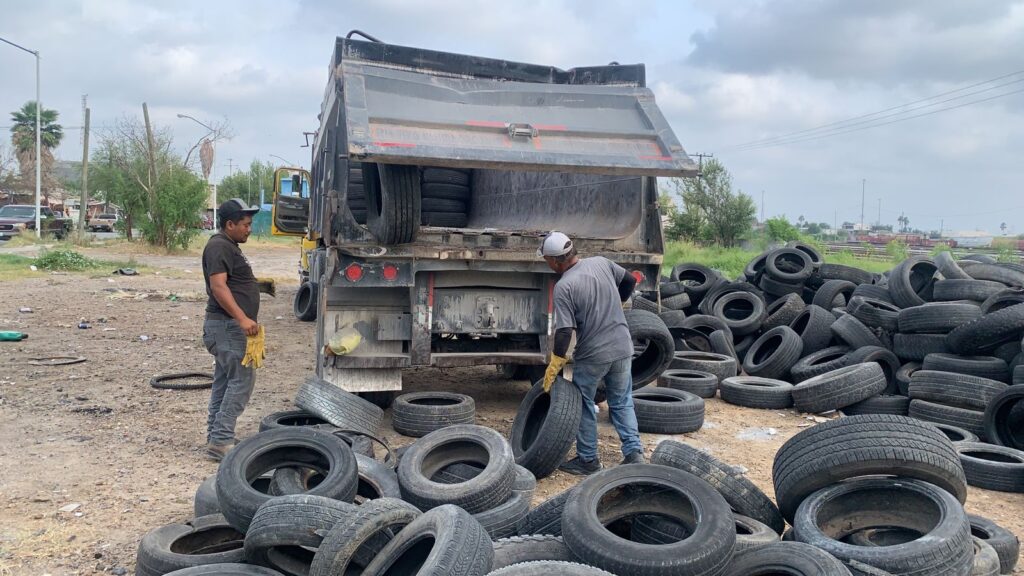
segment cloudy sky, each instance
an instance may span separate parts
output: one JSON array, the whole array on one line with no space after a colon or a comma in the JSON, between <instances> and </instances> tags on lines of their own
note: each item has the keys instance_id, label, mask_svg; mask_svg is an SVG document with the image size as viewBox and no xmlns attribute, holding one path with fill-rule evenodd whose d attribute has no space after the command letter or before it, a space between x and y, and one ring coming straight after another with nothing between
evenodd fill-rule
<instances>
[{"instance_id":1,"label":"cloudy sky","mask_svg":"<svg viewBox=\"0 0 1024 576\"><path fill-rule=\"evenodd\" d=\"M204 134L201 128L175 115L184 112L205 121L228 119L236 136L219 147L218 174L226 174L228 158L235 164L278 156L308 165L301 132L315 129L334 37L357 27L392 43L568 67L620 62L643 62L660 105L688 152L714 153L734 175L734 184L760 203L763 191L766 214L828 222L860 219L862 180L866 180L866 219L886 223L905 213L913 226L928 229L997 231L1004 221L1010 233L1024 233L1024 91L1024 50L1024 1L890 0L693 0L661 1L518 0L514 2L459 0L382 0L358 2L318 0L179 0L172 2L113 0L0 0L0 36L42 52L44 106L58 109L65 126L81 125L81 96L87 93L94 127L108 126L121 115L141 115L141 102L148 102L155 123L173 128L178 147L184 149ZM9 124L6 113L34 97L34 58L0 43L0 127ZM57 156L80 159L80 131L71 129Z\"/></svg>"}]
</instances>

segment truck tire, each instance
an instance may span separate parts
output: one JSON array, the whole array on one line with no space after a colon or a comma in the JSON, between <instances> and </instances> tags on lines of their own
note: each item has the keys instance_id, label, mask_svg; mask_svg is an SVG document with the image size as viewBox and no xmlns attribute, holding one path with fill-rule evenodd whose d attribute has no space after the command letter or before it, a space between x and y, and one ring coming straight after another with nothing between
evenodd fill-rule
<instances>
[{"instance_id":1,"label":"truck tire","mask_svg":"<svg viewBox=\"0 0 1024 576\"><path fill-rule=\"evenodd\" d=\"M716 300L713 309L713 314L724 321L734 336L741 336L757 332L761 327L764 320L766 307L762 298L749 292L733 292L724 295Z\"/></svg>"},{"instance_id":2,"label":"truck tire","mask_svg":"<svg viewBox=\"0 0 1024 576\"><path fill-rule=\"evenodd\" d=\"M301 495L287 495L273 498L259 507L245 535L245 556L246 562L288 572L288 565L303 561L288 553L286 549L299 547L318 548L325 533L337 523L358 510L356 505L319 496Z\"/></svg>"},{"instance_id":3,"label":"truck tire","mask_svg":"<svg viewBox=\"0 0 1024 576\"><path fill-rule=\"evenodd\" d=\"M307 378L296 394L295 401L296 406L320 417L341 429L357 431L372 436L377 436L383 419L383 411L378 407L354 394L345 391L321 378L312 376Z\"/></svg>"},{"instance_id":4,"label":"truck tire","mask_svg":"<svg viewBox=\"0 0 1024 576\"><path fill-rule=\"evenodd\" d=\"M562 514L566 503L575 487L571 487L555 496L549 498L530 511L517 525L517 531L520 536L541 535L561 536L561 525Z\"/></svg>"},{"instance_id":5,"label":"truck tire","mask_svg":"<svg viewBox=\"0 0 1024 576\"><path fill-rule=\"evenodd\" d=\"M711 398L715 396L719 386L719 378L714 374L700 370L668 369L658 378L658 386L669 389L685 391L696 395L701 398Z\"/></svg>"},{"instance_id":6,"label":"truck tire","mask_svg":"<svg viewBox=\"0 0 1024 576\"><path fill-rule=\"evenodd\" d=\"M726 355L710 352L700 352L684 351L675 353L670 366L672 370L687 370L705 372L715 375L717 383L723 379L737 375L738 371L736 359Z\"/></svg>"},{"instance_id":7,"label":"truck tire","mask_svg":"<svg viewBox=\"0 0 1024 576\"><path fill-rule=\"evenodd\" d=\"M1024 385L1017 385L1008 387L990 400L984 414L985 435L990 442L1020 450L1024 450Z\"/></svg>"},{"instance_id":8,"label":"truck tire","mask_svg":"<svg viewBox=\"0 0 1024 576\"><path fill-rule=\"evenodd\" d=\"M853 296L847 304L847 311L868 328L882 329L888 332L896 332L898 328L898 320L901 309L890 303L877 299Z\"/></svg>"},{"instance_id":9,"label":"truck tire","mask_svg":"<svg viewBox=\"0 0 1024 576\"><path fill-rule=\"evenodd\" d=\"M856 287L854 283L842 280L827 280L818 288L813 297L812 304L828 310L838 306L845 306L852 297L852 293Z\"/></svg>"},{"instance_id":10,"label":"truck tire","mask_svg":"<svg viewBox=\"0 0 1024 576\"><path fill-rule=\"evenodd\" d=\"M501 434L492 429L473 425L454 425L430 433L412 445L399 462L397 472L403 499L422 510L428 510L447 504L454 504L472 514L491 509L507 501L512 493L512 485L515 478L515 463L511 447ZM481 473L469 480L458 484L444 484L430 480L440 470L456 462L474 463L485 466Z\"/></svg>"},{"instance_id":11,"label":"truck tire","mask_svg":"<svg viewBox=\"0 0 1024 576\"><path fill-rule=\"evenodd\" d=\"M748 549L737 553L722 576L753 576L779 574L788 574L796 576L828 575L833 576L850 576L851 572L845 565L832 555L816 547L800 542L777 542L766 546Z\"/></svg>"},{"instance_id":12,"label":"truck tire","mask_svg":"<svg viewBox=\"0 0 1024 576\"><path fill-rule=\"evenodd\" d=\"M789 374L790 368L800 359L803 344L799 335L787 326L780 326L766 332L760 336L746 353L743 363L743 371L749 375L770 378L779 378Z\"/></svg>"},{"instance_id":13,"label":"truck tire","mask_svg":"<svg viewBox=\"0 0 1024 576\"><path fill-rule=\"evenodd\" d=\"M318 547L309 570L309 576L331 576L348 573L347 569L354 563L358 565L367 565L392 538L396 534L421 515L420 511L410 504L395 498L383 498L366 504L355 509L329 528Z\"/></svg>"},{"instance_id":14,"label":"truck tire","mask_svg":"<svg viewBox=\"0 0 1024 576\"><path fill-rule=\"evenodd\" d=\"M955 260L951 252L947 251L940 251L934 257L934 261L939 271L945 279L971 279L972 277L965 272Z\"/></svg>"},{"instance_id":15,"label":"truck tire","mask_svg":"<svg viewBox=\"0 0 1024 576\"><path fill-rule=\"evenodd\" d=\"M769 526L773 530L780 533L785 527L785 522L774 502L736 468L721 461L709 454L686 444L673 440L664 440L657 445L651 457L651 463L672 467L694 475L713 486L724 498L733 511L739 514L753 518Z\"/></svg>"},{"instance_id":16,"label":"truck tire","mask_svg":"<svg viewBox=\"0 0 1024 576\"><path fill-rule=\"evenodd\" d=\"M966 375L974 376L1007 384L1010 380L1010 373L1007 363L1002 359L990 356L961 356L954 354L934 353L926 356L923 362L923 370L949 372Z\"/></svg>"},{"instance_id":17,"label":"truck tire","mask_svg":"<svg viewBox=\"0 0 1024 576\"><path fill-rule=\"evenodd\" d=\"M670 574L719 575L731 559L735 545L736 530L728 504L708 483L677 469L649 464L637 464L609 469L586 478L575 488L563 512L562 530L565 543L574 554L595 566L615 574L638 576ZM604 525L609 521L645 513L668 516L685 524L693 536L675 543L654 546L627 541L610 532ZM636 495L625 496L624 487L648 490L649 498ZM673 492L674 496L655 498L658 488ZM599 506L603 515L598 517Z\"/></svg>"},{"instance_id":18,"label":"truck tire","mask_svg":"<svg viewBox=\"0 0 1024 576\"><path fill-rule=\"evenodd\" d=\"M784 409L793 405L792 391L793 385L787 382L780 380L750 376L737 376L724 379L719 386L722 400L730 404L751 408L768 409Z\"/></svg>"},{"instance_id":19,"label":"truck tire","mask_svg":"<svg viewBox=\"0 0 1024 576\"><path fill-rule=\"evenodd\" d=\"M889 282L889 289L895 304L901 308L906 308L922 305L926 302L932 300L932 293L935 282L934 278L937 268L930 258L918 256L908 258L896 266L892 271Z\"/></svg>"},{"instance_id":20,"label":"truck tire","mask_svg":"<svg viewBox=\"0 0 1024 576\"><path fill-rule=\"evenodd\" d=\"M468 210L467 204L463 201L458 200L423 197L421 205L422 211L426 213L455 213L465 215Z\"/></svg>"},{"instance_id":21,"label":"truck tire","mask_svg":"<svg viewBox=\"0 0 1024 576\"><path fill-rule=\"evenodd\" d=\"M804 356L791 368L791 381L797 383L822 374L850 365L849 353L853 350L847 346L842 345L825 348Z\"/></svg>"},{"instance_id":22,"label":"truck tire","mask_svg":"<svg viewBox=\"0 0 1024 576\"><path fill-rule=\"evenodd\" d=\"M540 381L533 386L520 404L513 422L510 437L510 442L516 463L533 473L536 478L543 478L551 474L562 462L574 443L581 416L582 396L575 385L559 377L553 385L550 394L545 393Z\"/></svg>"},{"instance_id":23,"label":"truck tire","mask_svg":"<svg viewBox=\"0 0 1024 576\"><path fill-rule=\"evenodd\" d=\"M392 427L402 435L419 438L436 430L453 425L475 423L475 401L467 395L444 392L421 392L404 394L396 398L392 408Z\"/></svg>"},{"instance_id":24,"label":"truck tire","mask_svg":"<svg viewBox=\"0 0 1024 576\"><path fill-rule=\"evenodd\" d=\"M552 561L575 562L579 561L569 550L565 545L561 536L555 536L540 534L536 535L514 536L495 540L493 544L494 555L493 568L495 570L516 564L539 561Z\"/></svg>"},{"instance_id":25,"label":"truck tire","mask_svg":"<svg viewBox=\"0 0 1024 576\"><path fill-rule=\"evenodd\" d=\"M955 445L961 459L968 484L977 487L995 491L1017 493L1024 492L1024 452L1008 447L982 443L960 442Z\"/></svg>"},{"instance_id":26,"label":"truck tire","mask_svg":"<svg viewBox=\"0 0 1024 576\"><path fill-rule=\"evenodd\" d=\"M242 563L244 558L243 543L244 533L229 525L223 516L217 514L200 517L183 524L171 524L151 530L141 539L137 553L135 573L139 576L161 576L179 569L219 563Z\"/></svg>"},{"instance_id":27,"label":"truck tire","mask_svg":"<svg viewBox=\"0 0 1024 576\"><path fill-rule=\"evenodd\" d=\"M1018 304L985 315L973 321L956 328L947 335L946 343L950 350L967 355L991 350L1004 342L1020 338L1024 330L1024 304Z\"/></svg>"},{"instance_id":28,"label":"truck tire","mask_svg":"<svg viewBox=\"0 0 1024 576\"><path fill-rule=\"evenodd\" d=\"M302 321L313 321L317 318L318 304L318 289L316 285L308 281L302 283L297 290L293 303L293 312L296 318Z\"/></svg>"},{"instance_id":29,"label":"truck tire","mask_svg":"<svg viewBox=\"0 0 1024 576\"><path fill-rule=\"evenodd\" d=\"M893 336L893 351L902 361L907 362L911 361L920 362L930 353L943 353L949 351L946 334L908 334L898 333Z\"/></svg>"},{"instance_id":30,"label":"truck tire","mask_svg":"<svg viewBox=\"0 0 1024 576\"><path fill-rule=\"evenodd\" d=\"M969 431L983 440L987 439L984 423L984 412L954 406L950 406L912 398L909 411L909 416L923 421L956 426Z\"/></svg>"},{"instance_id":31,"label":"truck tire","mask_svg":"<svg viewBox=\"0 0 1024 576\"><path fill-rule=\"evenodd\" d=\"M827 347L832 340L831 326L836 320L835 316L827 309L814 305L809 305L788 325L800 338L802 342L802 355L807 355Z\"/></svg>"},{"instance_id":32,"label":"truck tire","mask_svg":"<svg viewBox=\"0 0 1024 576\"><path fill-rule=\"evenodd\" d=\"M961 502L967 498L967 487L959 457L949 439L933 426L907 417L890 415L860 415L833 420L801 431L784 443L775 456L772 474L777 502L784 517L792 522L798 506L811 494L828 486L849 478L879 474L916 478L936 485L951 493Z\"/></svg>"},{"instance_id":33,"label":"truck tire","mask_svg":"<svg viewBox=\"0 0 1024 576\"><path fill-rule=\"evenodd\" d=\"M425 167L422 174L422 181L424 185L437 184L455 185L468 188L471 182L471 171L449 168Z\"/></svg>"},{"instance_id":34,"label":"truck tire","mask_svg":"<svg viewBox=\"0 0 1024 576\"><path fill-rule=\"evenodd\" d=\"M797 540L819 548L845 562L858 562L895 574L913 574L921 576L967 575L975 559L968 522L962 506L951 494L934 485L912 478L861 478L828 486L804 499L795 515L794 534ZM847 544L838 539L843 534L881 526L915 530L925 536L903 544L882 547ZM841 522L843 529L836 528Z\"/></svg>"},{"instance_id":35,"label":"truck tire","mask_svg":"<svg viewBox=\"0 0 1024 576\"><path fill-rule=\"evenodd\" d=\"M977 515L968 514L968 518L972 535L989 544L997 553L1000 563L1000 574L1010 574L1017 564L1020 553L1020 543L1017 537L1011 532L988 519Z\"/></svg>"},{"instance_id":36,"label":"truck tire","mask_svg":"<svg viewBox=\"0 0 1024 576\"><path fill-rule=\"evenodd\" d=\"M659 375L667 369L672 362L675 349L674 339L662 320L653 313L642 310L624 310L625 317L629 331L634 343L646 343L646 348L632 359L631 371L634 390L655 381Z\"/></svg>"},{"instance_id":37,"label":"truck tire","mask_svg":"<svg viewBox=\"0 0 1024 576\"><path fill-rule=\"evenodd\" d=\"M904 416L908 415L910 399L904 396L885 394L879 394L843 408L842 411L846 416L868 414L883 414L900 415Z\"/></svg>"},{"instance_id":38,"label":"truck tire","mask_svg":"<svg viewBox=\"0 0 1024 576\"><path fill-rule=\"evenodd\" d=\"M947 280L940 280L935 283L933 295L935 301L971 301L981 304L988 298L1004 290L1006 285L998 282L983 280L975 280L949 279Z\"/></svg>"},{"instance_id":39,"label":"truck tire","mask_svg":"<svg viewBox=\"0 0 1024 576\"><path fill-rule=\"evenodd\" d=\"M324 478L317 486L309 491L308 495L323 496L350 503L355 496L358 482L357 462L350 448L344 441L334 435L304 427L292 427L266 431L243 440L224 457L218 469L216 485L218 499L225 517L237 529L243 532L247 530L258 508L274 496L259 491L251 485L249 478L271 470L286 467L300 467L313 468L321 472Z\"/></svg>"},{"instance_id":40,"label":"truck tire","mask_svg":"<svg viewBox=\"0 0 1024 576\"><path fill-rule=\"evenodd\" d=\"M689 433L700 429L703 425L705 405L702 398L689 392L667 388L648 388L633 391L634 409L639 431L647 433L672 434Z\"/></svg>"},{"instance_id":41,"label":"truck tire","mask_svg":"<svg viewBox=\"0 0 1024 576\"><path fill-rule=\"evenodd\" d=\"M394 245L412 242L415 238L421 222L421 197L419 172L415 166L363 163L364 185L368 199L367 218L367 225L372 235L381 243L387 245Z\"/></svg>"},{"instance_id":42,"label":"truck tire","mask_svg":"<svg viewBox=\"0 0 1024 576\"><path fill-rule=\"evenodd\" d=\"M423 212L421 219L423 225L428 226L446 228L466 228L468 225L468 217L466 213L443 212Z\"/></svg>"},{"instance_id":43,"label":"truck tire","mask_svg":"<svg viewBox=\"0 0 1024 576\"><path fill-rule=\"evenodd\" d=\"M959 326L982 317L982 311L977 305L964 303L945 302L943 303L930 303L900 310L898 318L898 331L905 333L920 333L945 334Z\"/></svg>"},{"instance_id":44,"label":"truck tire","mask_svg":"<svg viewBox=\"0 0 1024 576\"><path fill-rule=\"evenodd\" d=\"M884 372L877 363L864 363L852 365L808 379L794 386L792 390L794 404L800 412L819 413L841 409L881 393L885 390L887 385Z\"/></svg>"},{"instance_id":45,"label":"truck tire","mask_svg":"<svg viewBox=\"0 0 1024 576\"><path fill-rule=\"evenodd\" d=\"M760 328L766 331L779 326L788 326L799 314L806 306L799 294L789 294L777 299L766 307L766 316Z\"/></svg>"},{"instance_id":46,"label":"truck tire","mask_svg":"<svg viewBox=\"0 0 1024 576\"><path fill-rule=\"evenodd\" d=\"M416 518L394 536L364 569L363 574L381 574L406 572L403 568L414 574L441 576L482 576L488 573L492 567L493 553L492 541L482 526L466 511L454 505L445 505L433 509Z\"/></svg>"},{"instance_id":47,"label":"truck tire","mask_svg":"<svg viewBox=\"0 0 1024 576\"><path fill-rule=\"evenodd\" d=\"M835 321L830 328L834 337L843 343L848 345L855 350L860 348L869 346L874 347L885 347L884 343L866 326L851 314L847 314Z\"/></svg>"},{"instance_id":48,"label":"truck tire","mask_svg":"<svg viewBox=\"0 0 1024 576\"><path fill-rule=\"evenodd\" d=\"M1009 387L1005 383L981 377L926 368L915 372L911 378L909 393L911 398L980 411L984 411L991 401Z\"/></svg>"}]
</instances>

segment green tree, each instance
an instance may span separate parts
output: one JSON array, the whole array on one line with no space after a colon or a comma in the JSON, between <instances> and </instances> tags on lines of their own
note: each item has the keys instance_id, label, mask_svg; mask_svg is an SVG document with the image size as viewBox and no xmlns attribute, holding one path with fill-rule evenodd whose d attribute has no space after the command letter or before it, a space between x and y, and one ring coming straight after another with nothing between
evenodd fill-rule
<instances>
[{"instance_id":1,"label":"green tree","mask_svg":"<svg viewBox=\"0 0 1024 576\"><path fill-rule=\"evenodd\" d=\"M821 234L822 230L821 226L817 223L813 222L809 222L806 226L806 232L811 235L816 235Z\"/></svg>"},{"instance_id":2,"label":"green tree","mask_svg":"<svg viewBox=\"0 0 1024 576\"><path fill-rule=\"evenodd\" d=\"M272 202L274 165L269 162L264 162L254 159L246 172L237 172L223 178L217 188L217 204L232 198L242 198L249 205L259 204L260 198L260 187L264 189L264 201Z\"/></svg>"},{"instance_id":3,"label":"green tree","mask_svg":"<svg viewBox=\"0 0 1024 576\"><path fill-rule=\"evenodd\" d=\"M800 239L800 231L783 215L768 219L765 224L766 233L769 239L777 241L782 241L786 242Z\"/></svg>"},{"instance_id":4,"label":"green tree","mask_svg":"<svg viewBox=\"0 0 1024 576\"><path fill-rule=\"evenodd\" d=\"M669 189L682 197L683 209L673 216L669 235L704 244L714 243L726 247L733 247L740 238L750 230L756 210L753 200L743 192L733 192L731 175L720 161L714 158L705 163L700 177L680 180L670 180Z\"/></svg>"},{"instance_id":5,"label":"green tree","mask_svg":"<svg viewBox=\"0 0 1024 576\"><path fill-rule=\"evenodd\" d=\"M36 101L29 101L18 110L11 113L11 140L21 173L21 185L27 188L34 184L36 159L35 141L36 137ZM42 160L41 167L42 182L40 187L47 191L55 190L57 183L52 174L54 160L53 151L63 140L63 128L57 121L59 114L56 110L43 108L40 112L40 140Z\"/></svg>"},{"instance_id":6,"label":"green tree","mask_svg":"<svg viewBox=\"0 0 1024 576\"><path fill-rule=\"evenodd\" d=\"M894 239L886 244L886 253L893 263L899 263L905 260L909 257L909 248L907 244L901 240L898 239Z\"/></svg>"}]
</instances>

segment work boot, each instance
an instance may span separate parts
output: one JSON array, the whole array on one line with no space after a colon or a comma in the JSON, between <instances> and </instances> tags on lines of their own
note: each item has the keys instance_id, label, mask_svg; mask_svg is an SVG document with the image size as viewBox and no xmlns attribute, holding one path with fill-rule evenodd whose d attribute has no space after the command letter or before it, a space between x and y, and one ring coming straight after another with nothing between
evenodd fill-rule
<instances>
[{"instance_id":1,"label":"work boot","mask_svg":"<svg viewBox=\"0 0 1024 576\"><path fill-rule=\"evenodd\" d=\"M638 450L630 453L624 457L620 465L633 464L645 464L646 462L643 452Z\"/></svg>"},{"instance_id":2,"label":"work boot","mask_svg":"<svg viewBox=\"0 0 1024 576\"><path fill-rule=\"evenodd\" d=\"M590 461L585 461L578 456L559 466L559 470L573 475L586 476L600 471L602 467L599 460L595 459Z\"/></svg>"},{"instance_id":3,"label":"work boot","mask_svg":"<svg viewBox=\"0 0 1024 576\"><path fill-rule=\"evenodd\" d=\"M208 443L206 446L206 453L209 458L219 463L229 451L234 448L236 444L232 442L227 444L218 444Z\"/></svg>"}]
</instances>

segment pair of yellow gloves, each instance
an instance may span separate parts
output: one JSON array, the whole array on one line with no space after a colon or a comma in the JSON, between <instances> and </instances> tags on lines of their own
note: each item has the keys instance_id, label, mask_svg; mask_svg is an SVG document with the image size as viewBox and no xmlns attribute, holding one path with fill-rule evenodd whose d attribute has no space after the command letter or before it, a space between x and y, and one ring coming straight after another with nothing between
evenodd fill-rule
<instances>
[{"instance_id":1,"label":"pair of yellow gloves","mask_svg":"<svg viewBox=\"0 0 1024 576\"><path fill-rule=\"evenodd\" d=\"M265 334L264 327L260 324L256 336L247 336L246 351L241 363L245 367L261 368L265 357Z\"/></svg>"}]
</instances>

